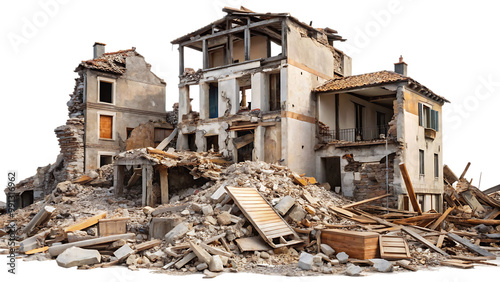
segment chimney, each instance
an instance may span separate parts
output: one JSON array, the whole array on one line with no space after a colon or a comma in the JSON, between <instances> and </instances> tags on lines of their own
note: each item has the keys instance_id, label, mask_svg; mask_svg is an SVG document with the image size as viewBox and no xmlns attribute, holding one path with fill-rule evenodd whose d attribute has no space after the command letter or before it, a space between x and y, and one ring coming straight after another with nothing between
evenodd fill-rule
<instances>
[{"instance_id":1,"label":"chimney","mask_svg":"<svg viewBox=\"0 0 500 282\"><path fill-rule=\"evenodd\" d=\"M95 59L101 56L105 53L105 45L107 44L96 42L95 42L93 46L93 52L94 56L92 57Z\"/></svg>"},{"instance_id":2,"label":"chimney","mask_svg":"<svg viewBox=\"0 0 500 282\"><path fill-rule=\"evenodd\" d=\"M402 54L399 59L399 62L394 64L394 70L395 72L404 76L407 76L407 65L403 60Z\"/></svg>"}]
</instances>

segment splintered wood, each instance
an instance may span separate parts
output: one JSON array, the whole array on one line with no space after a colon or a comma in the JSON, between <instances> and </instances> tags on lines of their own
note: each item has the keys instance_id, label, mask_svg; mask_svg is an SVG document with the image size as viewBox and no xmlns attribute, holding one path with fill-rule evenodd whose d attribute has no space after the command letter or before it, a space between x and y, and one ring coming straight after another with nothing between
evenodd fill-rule
<instances>
[{"instance_id":1,"label":"splintered wood","mask_svg":"<svg viewBox=\"0 0 500 282\"><path fill-rule=\"evenodd\" d=\"M258 192L256 188L231 187L229 186L225 188L238 207L255 228L265 241L274 248L297 244L302 242L294 231L281 217Z\"/></svg>"}]
</instances>

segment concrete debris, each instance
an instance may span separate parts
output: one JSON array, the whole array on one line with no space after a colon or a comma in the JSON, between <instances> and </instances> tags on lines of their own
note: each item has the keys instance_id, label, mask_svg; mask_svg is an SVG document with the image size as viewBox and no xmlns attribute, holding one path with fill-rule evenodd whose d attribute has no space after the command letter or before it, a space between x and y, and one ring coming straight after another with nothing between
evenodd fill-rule
<instances>
[{"instance_id":1,"label":"concrete debris","mask_svg":"<svg viewBox=\"0 0 500 282\"><path fill-rule=\"evenodd\" d=\"M370 260L373 264L373 268L377 270L379 272L391 272L393 271L393 267L392 263L384 259L370 259L369 262Z\"/></svg>"},{"instance_id":2,"label":"concrete debris","mask_svg":"<svg viewBox=\"0 0 500 282\"><path fill-rule=\"evenodd\" d=\"M344 264L348 262L349 257L345 252L341 252L337 254L336 257L341 264Z\"/></svg>"},{"instance_id":3,"label":"concrete debris","mask_svg":"<svg viewBox=\"0 0 500 282\"><path fill-rule=\"evenodd\" d=\"M226 212L223 212L218 215L217 216L217 221L219 225L223 226L228 225L232 223L232 219L230 213L225 211Z\"/></svg>"},{"instance_id":4,"label":"concrete debris","mask_svg":"<svg viewBox=\"0 0 500 282\"><path fill-rule=\"evenodd\" d=\"M75 266L91 265L93 264L100 263L101 259L101 256L98 250L88 250L77 247L71 247L64 251L64 252L57 256L56 260L59 266L67 268Z\"/></svg>"},{"instance_id":5,"label":"concrete debris","mask_svg":"<svg viewBox=\"0 0 500 282\"><path fill-rule=\"evenodd\" d=\"M202 271L208 268L208 264L206 263L201 263L197 265L196 264L196 268L198 271Z\"/></svg>"},{"instance_id":6,"label":"concrete debris","mask_svg":"<svg viewBox=\"0 0 500 282\"><path fill-rule=\"evenodd\" d=\"M301 252L300 255L298 263L298 267L304 270L310 270L313 268L314 260L314 256L311 254L305 252Z\"/></svg>"},{"instance_id":7,"label":"concrete debris","mask_svg":"<svg viewBox=\"0 0 500 282\"><path fill-rule=\"evenodd\" d=\"M224 270L224 266L221 258L219 255L215 255L211 257L209 264L209 270L213 272L220 272Z\"/></svg>"},{"instance_id":8,"label":"concrete debris","mask_svg":"<svg viewBox=\"0 0 500 282\"><path fill-rule=\"evenodd\" d=\"M130 246L129 244L125 244L113 253L118 260L124 259L125 258L131 254L135 252L134 251Z\"/></svg>"},{"instance_id":9,"label":"concrete debris","mask_svg":"<svg viewBox=\"0 0 500 282\"><path fill-rule=\"evenodd\" d=\"M346 268L346 272L345 273L350 276L359 276L362 271L362 268L356 265L352 264L351 264Z\"/></svg>"},{"instance_id":10,"label":"concrete debris","mask_svg":"<svg viewBox=\"0 0 500 282\"><path fill-rule=\"evenodd\" d=\"M294 198L290 196L286 196L280 200L279 203L274 206L275 210L277 211L283 216L287 213L294 204L295 202Z\"/></svg>"},{"instance_id":11,"label":"concrete debris","mask_svg":"<svg viewBox=\"0 0 500 282\"><path fill-rule=\"evenodd\" d=\"M333 248L326 244L322 244L321 243L320 248L323 253L329 257L333 257L334 253L335 255L335 250Z\"/></svg>"},{"instance_id":12,"label":"concrete debris","mask_svg":"<svg viewBox=\"0 0 500 282\"><path fill-rule=\"evenodd\" d=\"M189 223L185 222L182 222L176 226L169 232L165 235L164 239L165 239L167 243L169 243L173 244L177 240L186 234L189 230Z\"/></svg>"}]
</instances>

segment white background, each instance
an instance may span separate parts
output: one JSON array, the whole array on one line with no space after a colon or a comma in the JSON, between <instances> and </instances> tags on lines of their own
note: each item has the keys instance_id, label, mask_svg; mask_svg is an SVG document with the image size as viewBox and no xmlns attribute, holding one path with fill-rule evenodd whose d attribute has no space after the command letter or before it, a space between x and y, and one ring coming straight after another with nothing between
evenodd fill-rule
<instances>
[{"instance_id":1,"label":"white background","mask_svg":"<svg viewBox=\"0 0 500 282\"><path fill-rule=\"evenodd\" d=\"M0 83L0 186L5 187L7 170L18 170L20 180L35 174L36 168L54 162L59 152L59 147L53 130L67 120L67 102L74 87L75 69L80 61L93 58L92 46L95 41L106 43L106 51L110 52L135 47L152 66L153 71L167 82L167 111L178 98L178 50L169 42L224 16L222 6L238 7L242 5L257 12L287 12L307 24L311 21L314 27L331 27L349 41L335 45L353 58L353 74L392 69L401 54L408 65L408 75L453 102L444 106L444 161L459 175L468 161L473 162L467 176L477 186L482 171L481 190L500 183L498 160L500 156L498 145L500 134L498 107L500 100L500 58L498 2L492 1L407 1L400 0L366 1L253 1L231 0L201 1L96 1L40 0L36 1L3 1L0 5L1 54ZM196 54L193 60L186 59L186 67L200 68L201 56L194 51L185 54ZM0 192L0 200L5 201L5 195Z\"/></svg>"}]
</instances>

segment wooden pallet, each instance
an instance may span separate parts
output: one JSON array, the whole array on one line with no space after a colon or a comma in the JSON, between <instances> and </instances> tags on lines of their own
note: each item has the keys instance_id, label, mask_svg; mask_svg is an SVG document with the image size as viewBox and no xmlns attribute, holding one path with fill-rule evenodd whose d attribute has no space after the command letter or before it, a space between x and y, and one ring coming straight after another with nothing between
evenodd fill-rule
<instances>
[{"instance_id":1,"label":"wooden pallet","mask_svg":"<svg viewBox=\"0 0 500 282\"><path fill-rule=\"evenodd\" d=\"M391 260L403 259L407 259L411 258L411 257L407 243L402 236L386 235L381 235L379 238L380 256L381 258Z\"/></svg>"},{"instance_id":2,"label":"wooden pallet","mask_svg":"<svg viewBox=\"0 0 500 282\"><path fill-rule=\"evenodd\" d=\"M255 188L232 187L228 186L225 188L230 196L245 216L251 223L266 243L275 248L302 243L298 235L262 196Z\"/></svg>"}]
</instances>

